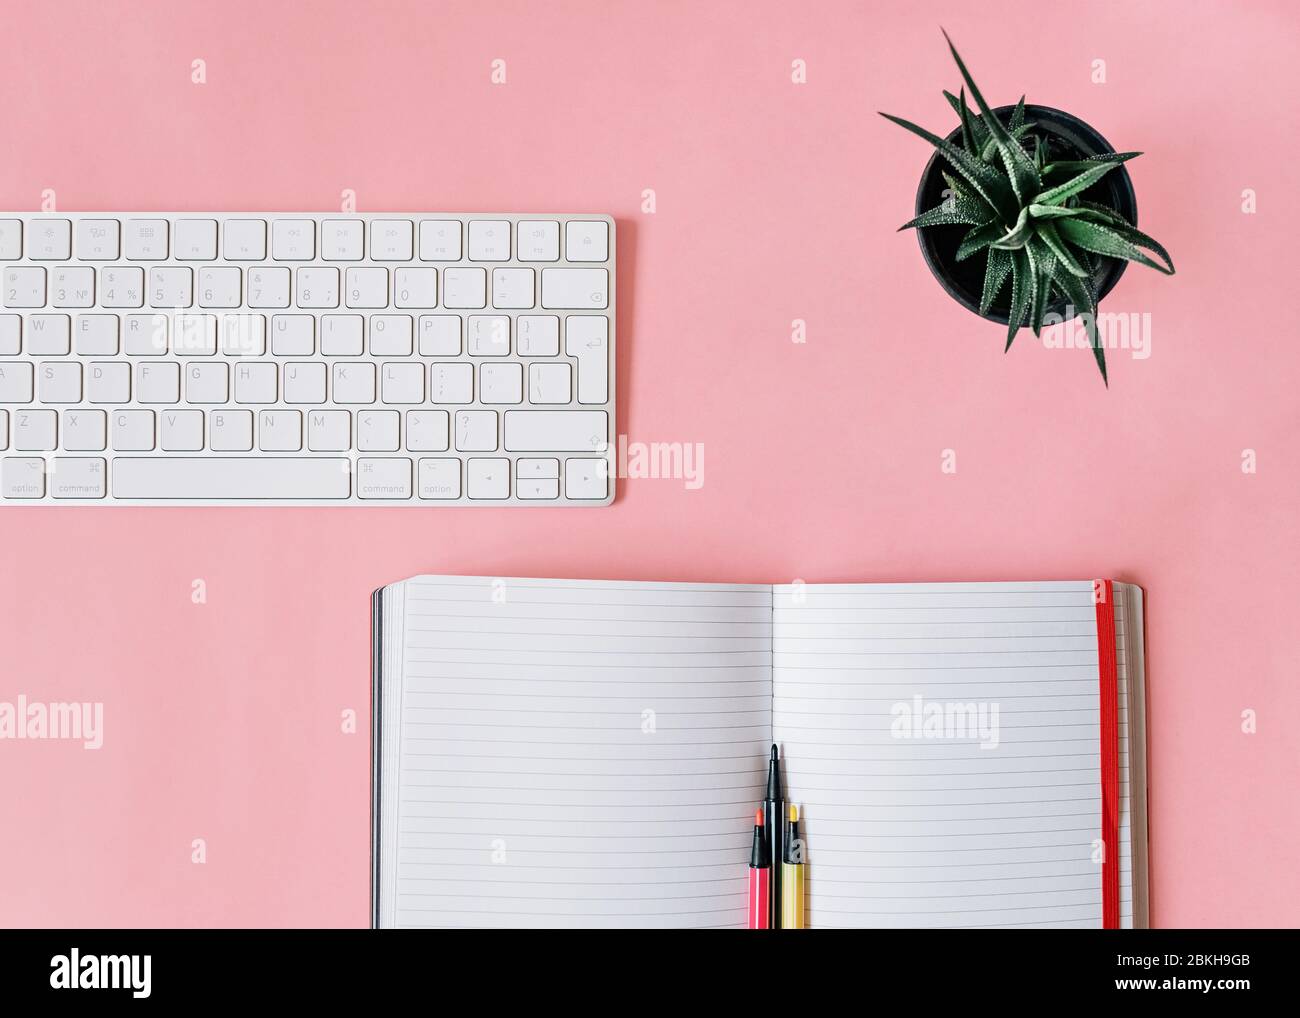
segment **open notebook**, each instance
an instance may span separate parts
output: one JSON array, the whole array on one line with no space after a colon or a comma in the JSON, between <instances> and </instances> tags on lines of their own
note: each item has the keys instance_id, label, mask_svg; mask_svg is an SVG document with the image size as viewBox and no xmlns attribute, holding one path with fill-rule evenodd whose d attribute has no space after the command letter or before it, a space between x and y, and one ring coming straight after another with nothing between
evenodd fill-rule
<instances>
[{"instance_id":1,"label":"open notebook","mask_svg":"<svg viewBox=\"0 0 1300 1018\"><path fill-rule=\"evenodd\" d=\"M789 800L800 805L808 868L807 918L812 927L1146 926L1147 908L1142 589L1130 584L1077 582L738 585L426 576L384 587L374 595L373 921L377 926L740 927L746 920L746 883L754 810L762 796L770 743L781 745Z\"/></svg>"}]
</instances>

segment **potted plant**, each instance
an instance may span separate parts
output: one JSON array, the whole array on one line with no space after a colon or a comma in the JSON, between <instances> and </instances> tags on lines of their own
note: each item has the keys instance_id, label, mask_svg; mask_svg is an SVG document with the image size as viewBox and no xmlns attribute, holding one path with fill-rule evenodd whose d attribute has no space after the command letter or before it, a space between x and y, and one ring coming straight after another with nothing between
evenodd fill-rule
<instances>
[{"instance_id":1,"label":"potted plant","mask_svg":"<svg viewBox=\"0 0 1300 1018\"><path fill-rule=\"evenodd\" d=\"M1124 163L1142 153L1116 152L1094 128L1065 112L1020 102L991 110L950 40L948 45L966 86L958 94L943 93L961 122L945 139L892 114L881 115L928 141L936 150L925 170L917 193L916 216L901 229L917 228L922 251L931 270L950 295L981 316L1007 325L1006 351L1024 324L1039 336L1045 319L1067 321L1080 315L1104 382L1106 375L1104 351L1097 327L1097 304L1114 286L1129 260L1171 275L1175 270L1168 252L1155 240L1136 229L1136 200ZM980 112L975 115L966 102L967 89Z\"/></svg>"}]
</instances>

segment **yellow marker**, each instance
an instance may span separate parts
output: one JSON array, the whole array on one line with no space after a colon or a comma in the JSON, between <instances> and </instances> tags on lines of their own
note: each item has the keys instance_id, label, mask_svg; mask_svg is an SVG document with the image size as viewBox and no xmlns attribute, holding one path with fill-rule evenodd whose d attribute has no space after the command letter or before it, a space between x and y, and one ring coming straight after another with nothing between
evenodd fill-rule
<instances>
[{"instance_id":1,"label":"yellow marker","mask_svg":"<svg viewBox=\"0 0 1300 1018\"><path fill-rule=\"evenodd\" d=\"M805 918L805 849L798 830L798 807L790 804L783 842L784 847L781 868L781 929L806 929Z\"/></svg>"}]
</instances>

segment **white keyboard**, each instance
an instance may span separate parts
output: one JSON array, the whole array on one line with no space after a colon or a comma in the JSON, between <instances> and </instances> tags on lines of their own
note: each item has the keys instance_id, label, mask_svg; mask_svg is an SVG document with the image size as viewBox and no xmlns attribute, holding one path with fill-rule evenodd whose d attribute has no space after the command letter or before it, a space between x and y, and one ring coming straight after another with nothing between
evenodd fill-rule
<instances>
[{"instance_id":1,"label":"white keyboard","mask_svg":"<svg viewBox=\"0 0 1300 1018\"><path fill-rule=\"evenodd\" d=\"M604 216L482 214L143 213L0 213L0 504L226 505L604 505L614 499L615 223Z\"/></svg>"}]
</instances>

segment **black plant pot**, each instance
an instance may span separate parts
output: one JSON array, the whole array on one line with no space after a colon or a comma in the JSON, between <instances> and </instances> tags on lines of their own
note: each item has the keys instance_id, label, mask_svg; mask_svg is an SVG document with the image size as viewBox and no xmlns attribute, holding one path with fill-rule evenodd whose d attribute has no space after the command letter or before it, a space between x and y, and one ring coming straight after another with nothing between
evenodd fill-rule
<instances>
[{"instance_id":1,"label":"black plant pot","mask_svg":"<svg viewBox=\"0 0 1300 1018\"><path fill-rule=\"evenodd\" d=\"M931 226L916 231L927 266L950 296L975 313L979 314L987 256L984 251L958 263L955 254L969 226ZM1116 151L1094 128L1068 113L1049 107L1026 104L1025 119L1037 125L1033 132L1042 135L1049 146L1049 160L1074 160ZM1137 226L1136 197L1126 168L1121 165L1082 193L1080 197L1111 207ZM947 185L940 173L956 175L945 158L936 151L928 162L917 190L916 209L917 215L943 202ZM1093 283L1099 302L1116 284L1128 264L1125 260L1097 256ZM1009 281L984 317L1003 324L1008 322L1011 289ZM1066 310L1074 311L1064 299L1049 304L1048 312L1064 319ZM994 111L1005 124L1014 108L1006 105ZM961 146L960 127L948 135L948 141Z\"/></svg>"}]
</instances>

